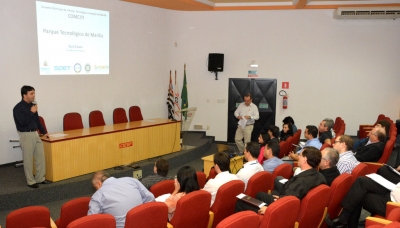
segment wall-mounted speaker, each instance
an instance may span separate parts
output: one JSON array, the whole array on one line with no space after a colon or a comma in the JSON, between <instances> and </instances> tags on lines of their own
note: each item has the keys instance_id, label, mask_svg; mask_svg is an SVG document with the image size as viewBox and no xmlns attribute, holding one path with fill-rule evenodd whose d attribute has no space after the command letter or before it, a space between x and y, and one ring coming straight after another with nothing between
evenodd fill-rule
<instances>
[{"instance_id":1,"label":"wall-mounted speaker","mask_svg":"<svg viewBox=\"0 0 400 228\"><path fill-rule=\"evenodd\" d=\"M208 64L208 71L215 72L223 72L224 62L224 54L216 53L209 53Z\"/></svg>"}]
</instances>

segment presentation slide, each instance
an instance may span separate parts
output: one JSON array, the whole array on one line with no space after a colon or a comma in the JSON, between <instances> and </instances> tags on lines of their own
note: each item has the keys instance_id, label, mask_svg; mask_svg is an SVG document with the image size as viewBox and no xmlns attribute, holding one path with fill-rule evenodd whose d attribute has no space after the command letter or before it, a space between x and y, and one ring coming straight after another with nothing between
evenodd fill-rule
<instances>
[{"instance_id":1,"label":"presentation slide","mask_svg":"<svg viewBox=\"0 0 400 228\"><path fill-rule=\"evenodd\" d=\"M109 74L109 12L92 9L63 5L36 1L37 26L39 61L39 67L40 75L68 75L91 74Z\"/></svg>"}]
</instances>

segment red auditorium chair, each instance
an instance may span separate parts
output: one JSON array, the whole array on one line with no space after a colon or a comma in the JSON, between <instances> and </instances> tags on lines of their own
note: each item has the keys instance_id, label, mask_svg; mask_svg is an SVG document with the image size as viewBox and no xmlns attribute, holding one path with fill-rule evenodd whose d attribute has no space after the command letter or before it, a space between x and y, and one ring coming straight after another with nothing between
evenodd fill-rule
<instances>
[{"instance_id":1,"label":"red auditorium chair","mask_svg":"<svg viewBox=\"0 0 400 228\"><path fill-rule=\"evenodd\" d=\"M376 125L378 121L385 119L385 115L381 114L379 115L378 116L376 122L373 124L372 125L368 124L359 125L359 138L362 139L367 137L369 131Z\"/></svg>"},{"instance_id":2,"label":"red auditorium chair","mask_svg":"<svg viewBox=\"0 0 400 228\"><path fill-rule=\"evenodd\" d=\"M282 141L279 143L280 149L280 151L278 155L278 158L283 158L283 157L288 155L290 151L290 147L289 147L287 142L286 141Z\"/></svg>"},{"instance_id":3,"label":"red auditorium chair","mask_svg":"<svg viewBox=\"0 0 400 228\"><path fill-rule=\"evenodd\" d=\"M6 218L6 227L9 228L25 228L38 227L51 228L50 219L50 213L48 209L48 208L41 206L29 206L27 207L21 208L13 211L8 214Z\"/></svg>"},{"instance_id":4,"label":"red auditorium chair","mask_svg":"<svg viewBox=\"0 0 400 228\"><path fill-rule=\"evenodd\" d=\"M116 124L123 123L127 123L128 121L126 114L125 109L121 108L116 108L115 110L114 108L113 115L113 123Z\"/></svg>"},{"instance_id":5,"label":"red auditorium chair","mask_svg":"<svg viewBox=\"0 0 400 228\"><path fill-rule=\"evenodd\" d=\"M75 220L85 216L87 216L87 215L89 208L89 204L91 197L81 197L69 201L63 204L61 208L60 217L60 218L55 221L57 228L66 228L68 224Z\"/></svg>"},{"instance_id":6,"label":"red auditorium chair","mask_svg":"<svg viewBox=\"0 0 400 228\"><path fill-rule=\"evenodd\" d=\"M281 176L289 180L292 175L293 171L292 165L291 165L287 163L284 163L276 167L272 174L272 181L268 182L270 183L265 183L269 186L266 187L267 189L272 191L274 188L274 181L277 176Z\"/></svg>"},{"instance_id":7,"label":"red auditorium chair","mask_svg":"<svg viewBox=\"0 0 400 228\"><path fill-rule=\"evenodd\" d=\"M344 173L335 178L330 187L329 200L327 212L329 214L329 218L332 220L338 217L342 209L341 202L353 183L353 179L351 175L346 173ZM324 228L328 227L326 223L324 221L321 225L322 228Z\"/></svg>"},{"instance_id":8,"label":"red auditorium chair","mask_svg":"<svg viewBox=\"0 0 400 228\"><path fill-rule=\"evenodd\" d=\"M217 228L258 228L259 226L258 216L255 212L251 211L243 211L234 214L226 218L217 225Z\"/></svg>"},{"instance_id":9,"label":"red auditorium chair","mask_svg":"<svg viewBox=\"0 0 400 228\"><path fill-rule=\"evenodd\" d=\"M299 144L302 130L300 129L298 129L293 135L293 144L297 145Z\"/></svg>"},{"instance_id":10,"label":"red auditorium chair","mask_svg":"<svg viewBox=\"0 0 400 228\"><path fill-rule=\"evenodd\" d=\"M299 212L296 224L298 228L304 228L319 227L322 223L326 214L329 199L329 195L330 189L327 185L322 184L310 190L305 197L301 200Z\"/></svg>"},{"instance_id":11,"label":"red auditorium chair","mask_svg":"<svg viewBox=\"0 0 400 228\"><path fill-rule=\"evenodd\" d=\"M114 217L112 215L108 214L92 214L94 215L89 215L78 219L70 223L67 227L68 228L96 228L116 228L116 221Z\"/></svg>"},{"instance_id":12,"label":"red auditorium chair","mask_svg":"<svg viewBox=\"0 0 400 228\"><path fill-rule=\"evenodd\" d=\"M353 169L351 174L353 178L353 183L358 177L367 175L368 173L368 166L366 164L362 163L361 163L358 165Z\"/></svg>"},{"instance_id":13,"label":"red auditorium chair","mask_svg":"<svg viewBox=\"0 0 400 228\"><path fill-rule=\"evenodd\" d=\"M207 182L209 179L214 179L217 174L214 167L212 167L209 172L209 174L207 178Z\"/></svg>"},{"instance_id":14,"label":"red auditorium chair","mask_svg":"<svg viewBox=\"0 0 400 228\"><path fill-rule=\"evenodd\" d=\"M201 190L197 190L190 193L178 200L173 218L170 220L170 224L175 228L206 228L209 223L210 214L209 214L211 199L211 193Z\"/></svg>"},{"instance_id":15,"label":"red auditorium chair","mask_svg":"<svg viewBox=\"0 0 400 228\"><path fill-rule=\"evenodd\" d=\"M129 109L129 116L130 122L143 120L143 118L140 107L136 106L131 106Z\"/></svg>"},{"instance_id":16,"label":"red auditorium chair","mask_svg":"<svg viewBox=\"0 0 400 228\"><path fill-rule=\"evenodd\" d=\"M165 180L157 183L150 187L150 193L151 191L156 199L157 197L165 194L171 193L173 192L175 188L174 183L176 181L172 180Z\"/></svg>"},{"instance_id":17,"label":"red auditorium chair","mask_svg":"<svg viewBox=\"0 0 400 228\"><path fill-rule=\"evenodd\" d=\"M373 225L379 225L379 227L388 227L384 225L392 224L394 222L395 224L399 222L400 222L400 208L396 208L392 210L388 213L387 211L387 217L383 219L384 218L368 217L367 217L365 225L366 228L373 227ZM391 226L394 227L400 227L400 226Z\"/></svg>"},{"instance_id":18,"label":"red auditorium chair","mask_svg":"<svg viewBox=\"0 0 400 228\"><path fill-rule=\"evenodd\" d=\"M63 122L63 127L64 131L79 129L83 129L84 128L81 116L79 113L73 112L72 113L68 113L64 115Z\"/></svg>"},{"instance_id":19,"label":"red auditorium chair","mask_svg":"<svg viewBox=\"0 0 400 228\"><path fill-rule=\"evenodd\" d=\"M321 151L326 148L329 147L330 147L332 146L327 143L326 143L322 144L322 145L320 149L320 151ZM333 141L332 142L333 144Z\"/></svg>"},{"instance_id":20,"label":"red auditorium chair","mask_svg":"<svg viewBox=\"0 0 400 228\"><path fill-rule=\"evenodd\" d=\"M269 205L266 210L264 215L259 215L260 224L259 228L290 228L294 227L297 218L299 213L300 205L300 200L293 196L286 196Z\"/></svg>"},{"instance_id":21,"label":"red auditorium chair","mask_svg":"<svg viewBox=\"0 0 400 228\"><path fill-rule=\"evenodd\" d=\"M168 217L168 208L166 204L162 202L148 202L135 207L130 210L127 214L124 228L163 228L167 227Z\"/></svg>"},{"instance_id":22,"label":"red auditorium chair","mask_svg":"<svg viewBox=\"0 0 400 228\"><path fill-rule=\"evenodd\" d=\"M93 110L95 111L90 112L89 117L89 127L91 127L104 126L105 124L104 118L102 112L98 110Z\"/></svg>"},{"instance_id":23,"label":"red auditorium chair","mask_svg":"<svg viewBox=\"0 0 400 228\"><path fill-rule=\"evenodd\" d=\"M213 221L212 228L215 228L221 221L234 213L235 205L237 200L236 196L244 192L244 182L239 180L232 180L222 185L218 190L216 195L215 200L210 210L214 213L214 217Z\"/></svg>"},{"instance_id":24,"label":"red auditorium chair","mask_svg":"<svg viewBox=\"0 0 400 228\"><path fill-rule=\"evenodd\" d=\"M47 132L47 130L45 122L43 117L41 116L39 116L39 120L45 131ZM41 129L37 129L39 135L43 135L43 133L39 130Z\"/></svg>"},{"instance_id":25,"label":"red auditorium chair","mask_svg":"<svg viewBox=\"0 0 400 228\"><path fill-rule=\"evenodd\" d=\"M244 194L245 194L254 198L255 198L257 193L260 192L268 192L268 184L266 184L274 181L272 178L272 174L266 171L262 171L253 175L249 180Z\"/></svg>"},{"instance_id":26,"label":"red auditorium chair","mask_svg":"<svg viewBox=\"0 0 400 228\"><path fill-rule=\"evenodd\" d=\"M200 189L204 188L204 187L206 183L206 174L202 172L197 171L196 173L199 186Z\"/></svg>"}]
</instances>

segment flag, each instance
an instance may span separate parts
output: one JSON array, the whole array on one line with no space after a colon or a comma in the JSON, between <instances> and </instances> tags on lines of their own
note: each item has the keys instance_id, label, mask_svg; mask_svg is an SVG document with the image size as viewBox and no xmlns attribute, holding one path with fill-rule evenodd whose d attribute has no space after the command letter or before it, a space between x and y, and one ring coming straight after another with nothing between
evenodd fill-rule
<instances>
[{"instance_id":1,"label":"flag","mask_svg":"<svg viewBox=\"0 0 400 228\"><path fill-rule=\"evenodd\" d=\"M181 109L185 109L189 107L188 104L188 94L187 89L186 72L186 64L184 64L184 78L182 90L181 95ZM182 115L183 116L184 116L186 121L187 116L187 112L182 113Z\"/></svg>"},{"instance_id":2,"label":"flag","mask_svg":"<svg viewBox=\"0 0 400 228\"><path fill-rule=\"evenodd\" d=\"M175 120L174 117L174 97L172 81L171 74L171 70L170 73L170 79L168 92L167 103L166 102L168 109L168 119Z\"/></svg>"},{"instance_id":3,"label":"flag","mask_svg":"<svg viewBox=\"0 0 400 228\"><path fill-rule=\"evenodd\" d=\"M174 95L174 110L175 114L174 116L175 120L180 120L180 113L178 112L180 109L179 101L179 97L180 97L178 84L177 77L177 72L175 69L175 78Z\"/></svg>"}]
</instances>

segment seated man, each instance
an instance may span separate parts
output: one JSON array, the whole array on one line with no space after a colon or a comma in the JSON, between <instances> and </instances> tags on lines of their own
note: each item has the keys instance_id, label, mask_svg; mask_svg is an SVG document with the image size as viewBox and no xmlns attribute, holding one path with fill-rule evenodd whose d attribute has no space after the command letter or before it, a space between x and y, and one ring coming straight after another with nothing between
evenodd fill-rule
<instances>
[{"instance_id":1,"label":"seated man","mask_svg":"<svg viewBox=\"0 0 400 228\"><path fill-rule=\"evenodd\" d=\"M229 155L223 152L217 152L214 156L214 167L217 174L214 179L209 179L209 180L205 185L203 189L204 190L211 193L212 198L211 199L211 206L212 206L215 200L215 198L219 188L220 187L224 184L232 180L238 180L238 178L235 174L231 174L230 171L230 160Z\"/></svg>"},{"instance_id":2,"label":"seated man","mask_svg":"<svg viewBox=\"0 0 400 228\"><path fill-rule=\"evenodd\" d=\"M169 164L168 161L162 158L161 158L156 161L153 169L154 173L142 179L141 178L141 183L148 189L150 190L151 186L161 181L166 180L173 179L167 176L169 168Z\"/></svg>"},{"instance_id":3,"label":"seated man","mask_svg":"<svg viewBox=\"0 0 400 228\"><path fill-rule=\"evenodd\" d=\"M93 195L89 203L89 208L88 215L95 214L110 214L114 216L116 220L116 228L124 228L126 215L128 211L135 207L144 203L154 201L154 197L152 193L147 190L138 180L130 177L115 178L110 176L106 171L99 171L93 174L92 183L97 191Z\"/></svg>"},{"instance_id":4,"label":"seated man","mask_svg":"<svg viewBox=\"0 0 400 228\"><path fill-rule=\"evenodd\" d=\"M342 201L343 209L338 220L334 222L332 227L351 227L357 228L362 207L373 215L377 214L384 217L386 216L386 203L389 201L396 202L400 202L400 176L396 174L386 166L384 166L379 169L377 173L384 177L384 178L397 185L392 191L389 190L368 177L362 176L357 178L348 192Z\"/></svg>"},{"instance_id":5,"label":"seated man","mask_svg":"<svg viewBox=\"0 0 400 228\"><path fill-rule=\"evenodd\" d=\"M269 125L268 131L269 137L270 135L270 140L279 144L280 140L279 141L279 136L280 132L279 131L279 127L271 125L270 127ZM277 156L276 154L275 156Z\"/></svg>"},{"instance_id":6,"label":"seated man","mask_svg":"<svg viewBox=\"0 0 400 228\"><path fill-rule=\"evenodd\" d=\"M383 128L385 130L386 134L386 138L384 142L386 143L390 138L390 134L389 136L390 131L390 127L391 125L389 121L385 120L379 120L375 126L375 128ZM353 150L357 150L359 146L364 145L369 141L369 137L363 139L361 139L355 143L354 142Z\"/></svg>"},{"instance_id":7,"label":"seated man","mask_svg":"<svg viewBox=\"0 0 400 228\"><path fill-rule=\"evenodd\" d=\"M279 154L280 150L280 148L279 144L275 143L276 142L269 141L264 150L264 156L266 159L265 161L264 159L263 166L262 164L264 170L269 172L272 173L276 167L283 163L283 161L275 156L273 155L278 154Z\"/></svg>"},{"instance_id":8,"label":"seated man","mask_svg":"<svg viewBox=\"0 0 400 228\"><path fill-rule=\"evenodd\" d=\"M322 144L326 143L330 145L332 144L331 139L333 138L332 131L332 126L334 125L334 121L333 120L329 118L326 118L320 123L319 128L319 140Z\"/></svg>"},{"instance_id":9,"label":"seated man","mask_svg":"<svg viewBox=\"0 0 400 228\"><path fill-rule=\"evenodd\" d=\"M382 155L385 145L384 141L386 137L386 134L383 128L373 128L369 133L369 140L366 144L361 146L356 149L358 150L353 151L356 159L359 161L364 162L377 162L380 158Z\"/></svg>"},{"instance_id":10,"label":"seated man","mask_svg":"<svg viewBox=\"0 0 400 228\"><path fill-rule=\"evenodd\" d=\"M346 173L351 174L352 170L360 163L354 156L352 151L351 150L353 146L353 141L350 136L346 135L341 135L336 138L332 145L334 149L338 151L339 153L339 160L337 164L338 169L341 174Z\"/></svg>"},{"instance_id":11,"label":"seated man","mask_svg":"<svg viewBox=\"0 0 400 228\"><path fill-rule=\"evenodd\" d=\"M245 189L246 189L248 181L253 175L261 171L263 171L263 168L258 162L259 147L258 143L254 142L248 142L244 150L244 159L248 162L246 163L245 163L243 168L239 170L240 171L236 174L240 181L241 179L245 184Z\"/></svg>"},{"instance_id":12,"label":"seated man","mask_svg":"<svg viewBox=\"0 0 400 228\"><path fill-rule=\"evenodd\" d=\"M308 125L305 130L304 132L304 136L307 140L304 146L303 147L311 146L316 148L319 149L321 148L322 144L317 137L318 135L318 131L317 127L312 125ZM293 160L297 161L298 160L298 156L302 151L302 149L295 153L293 151L289 153L288 157L289 157Z\"/></svg>"},{"instance_id":13,"label":"seated man","mask_svg":"<svg viewBox=\"0 0 400 228\"><path fill-rule=\"evenodd\" d=\"M335 178L339 176L340 174L339 170L338 170L336 165L337 165L339 159L339 155L338 151L332 148L328 147L321 151L322 157L320 164L319 163L320 173L325 177L328 186L332 186L331 185Z\"/></svg>"},{"instance_id":14,"label":"seated man","mask_svg":"<svg viewBox=\"0 0 400 228\"><path fill-rule=\"evenodd\" d=\"M295 196L301 200L308 192L308 191L321 184L327 184L324 176L316 170L321 160L321 152L314 147L305 147L303 151L300 155L298 164L301 170L301 172L289 180L283 185L275 185L275 189L270 196L268 193L262 192L258 192L256 198L262 201L269 205L275 201L285 196ZM250 210L264 214L267 206L260 208L252 205L240 200L238 200L235 207L235 212L246 210Z\"/></svg>"}]
</instances>

